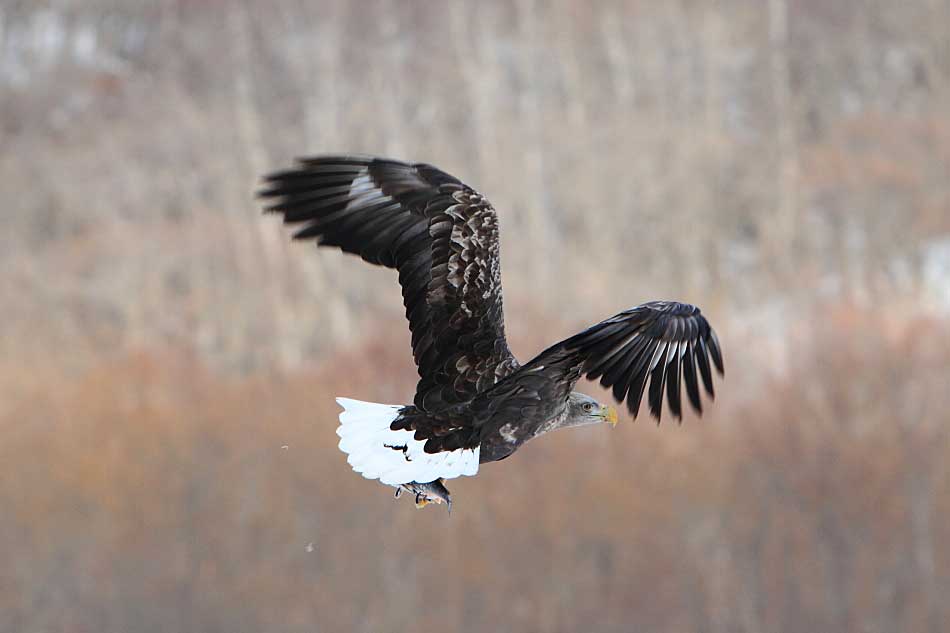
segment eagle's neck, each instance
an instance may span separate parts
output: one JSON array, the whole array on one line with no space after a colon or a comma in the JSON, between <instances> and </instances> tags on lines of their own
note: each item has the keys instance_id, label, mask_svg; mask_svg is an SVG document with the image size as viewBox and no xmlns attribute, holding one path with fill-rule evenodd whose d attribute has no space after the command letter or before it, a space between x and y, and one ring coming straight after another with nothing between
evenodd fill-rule
<instances>
[{"instance_id":1,"label":"eagle's neck","mask_svg":"<svg viewBox=\"0 0 950 633\"><path fill-rule=\"evenodd\" d=\"M569 407L565 406L562 410L553 417L547 420L540 425L532 436L535 437L554 430L571 426L577 426L581 424L571 424L571 420L569 416Z\"/></svg>"}]
</instances>

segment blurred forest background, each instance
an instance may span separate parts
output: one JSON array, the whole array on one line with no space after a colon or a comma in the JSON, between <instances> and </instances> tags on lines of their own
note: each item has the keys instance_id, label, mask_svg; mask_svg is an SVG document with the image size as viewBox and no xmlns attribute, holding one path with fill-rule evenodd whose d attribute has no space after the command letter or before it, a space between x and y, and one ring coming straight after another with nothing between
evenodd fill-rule
<instances>
[{"instance_id":1,"label":"blurred forest background","mask_svg":"<svg viewBox=\"0 0 950 633\"><path fill-rule=\"evenodd\" d=\"M777 0L451 3L197 0L4 1L0 7L0 197L5 207L0 247L0 462L0 632L464 631L943 632L950 630L950 30L950 1ZM410 401L415 380L395 274L298 243L253 200L259 176L301 155L343 150L433 162L479 189L500 209L508 330L513 350L523 359L580 328L644 300L674 298L700 305L721 334L728 374L706 416L657 426L648 421L553 434L453 485L455 513L391 501L391 491L352 473L337 447L335 394L393 403Z\"/></svg>"}]
</instances>

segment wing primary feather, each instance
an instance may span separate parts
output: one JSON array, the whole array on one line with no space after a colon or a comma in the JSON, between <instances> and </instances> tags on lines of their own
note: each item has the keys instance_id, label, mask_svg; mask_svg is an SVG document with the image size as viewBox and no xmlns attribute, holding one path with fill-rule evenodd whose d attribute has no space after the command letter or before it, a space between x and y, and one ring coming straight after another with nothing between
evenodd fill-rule
<instances>
[{"instance_id":1,"label":"wing primary feather","mask_svg":"<svg viewBox=\"0 0 950 633\"><path fill-rule=\"evenodd\" d=\"M630 333L629 327L622 323L620 324L611 324L604 328L604 333L598 333L594 336L587 337L584 346L588 348L589 352L592 357L607 359L624 347L630 339L639 334L635 331Z\"/></svg>"},{"instance_id":2,"label":"wing primary feather","mask_svg":"<svg viewBox=\"0 0 950 633\"><path fill-rule=\"evenodd\" d=\"M696 354L696 358L702 380L706 390L710 397L714 398L715 396L710 367L706 349L701 338L697 340L698 349Z\"/></svg>"},{"instance_id":3,"label":"wing primary feather","mask_svg":"<svg viewBox=\"0 0 950 633\"><path fill-rule=\"evenodd\" d=\"M651 371L659 364L661 359L665 357L666 350L668 343L665 341L659 341L658 347L654 353L650 362L649 369Z\"/></svg>"},{"instance_id":4,"label":"wing primary feather","mask_svg":"<svg viewBox=\"0 0 950 633\"><path fill-rule=\"evenodd\" d=\"M274 181L270 187L258 193L260 197L267 198L280 196L293 197L311 195L315 192L321 192L323 197L340 193L352 192L354 180L349 174L337 177L318 177L305 179Z\"/></svg>"},{"instance_id":5,"label":"wing primary feather","mask_svg":"<svg viewBox=\"0 0 950 633\"><path fill-rule=\"evenodd\" d=\"M627 367L634 357L633 355L637 347L636 344L629 345L630 340L633 340L636 335L632 335L626 339L625 343L626 347L622 347L616 352L612 351L608 363L600 362L598 374L601 370L603 375L601 382L605 387L616 383L619 376L623 374ZM596 373L590 378L596 378Z\"/></svg>"},{"instance_id":6,"label":"wing primary feather","mask_svg":"<svg viewBox=\"0 0 950 633\"><path fill-rule=\"evenodd\" d=\"M297 162L303 167L305 172L312 173L358 173L366 168L370 163L371 159L365 159L342 162L343 160L336 158L329 161L324 157L315 157L311 158L298 158ZM276 172L279 174L284 172Z\"/></svg>"},{"instance_id":7,"label":"wing primary feather","mask_svg":"<svg viewBox=\"0 0 950 633\"><path fill-rule=\"evenodd\" d=\"M312 190L306 193L299 193L285 196L280 200L268 206L266 210L284 212L295 211L299 213L302 207L317 210L336 207L338 205L346 206L359 198L350 194L349 187L344 187L341 191L322 189ZM377 190L372 190L368 193L380 196L384 195Z\"/></svg>"},{"instance_id":8,"label":"wing primary feather","mask_svg":"<svg viewBox=\"0 0 950 633\"><path fill-rule=\"evenodd\" d=\"M666 379L667 387L667 398L671 413L676 418L681 422L682 418L680 390L681 355L677 349L673 356L673 359L667 363ZM679 347L674 343L674 347Z\"/></svg>"},{"instance_id":9,"label":"wing primary feather","mask_svg":"<svg viewBox=\"0 0 950 633\"><path fill-rule=\"evenodd\" d=\"M663 364L657 364L655 368L651 371L649 393L649 405L651 413L656 419L659 425L661 418L664 386L666 374L666 366Z\"/></svg>"},{"instance_id":10,"label":"wing primary feather","mask_svg":"<svg viewBox=\"0 0 950 633\"><path fill-rule=\"evenodd\" d=\"M646 347L641 355L637 360L632 371L633 379L630 386L627 403L629 410L636 420L649 375L649 369L648 364L659 344L659 341L654 341L652 345Z\"/></svg>"},{"instance_id":11,"label":"wing primary feather","mask_svg":"<svg viewBox=\"0 0 950 633\"><path fill-rule=\"evenodd\" d=\"M622 402L633 385L633 379L637 374L637 368L640 363L641 358L647 354L647 350L650 341L645 338L636 342L631 351L634 353L629 357L629 361L625 363L624 372L613 385L613 394L618 402Z\"/></svg>"},{"instance_id":12,"label":"wing primary feather","mask_svg":"<svg viewBox=\"0 0 950 633\"><path fill-rule=\"evenodd\" d=\"M702 406L698 387L694 356L695 354L694 344L691 340L687 345L687 349L683 359L683 376L687 394L690 402L697 414L702 415Z\"/></svg>"},{"instance_id":13,"label":"wing primary feather","mask_svg":"<svg viewBox=\"0 0 950 633\"><path fill-rule=\"evenodd\" d=\"M316 226L320 226L336 220L344 216L348 212L344 205L338 205L322 207L318 203L308 202L292 208L285 208L277 209L276 212L280 213L284 224L293 225L305 222Z\"/></svg>"},{"instance_id":14,"label":"wing primary feather","mask_svg":"<svg viewBox=\"0 0 950 633\"><path fill-rule=\"evenodd\" d=\"M715 331L710 328L709 331L709 350L714 364L720 375L724 375L724 366L719 342Z\"/></svg>"},{"instance_id":15,"label":"wing primary feather","mask_svg":"<svg viewBox=\"0 0 950 633\"><path fill-rule=\"evenodd\" d=\"M608 370L602 375L601 384L606 387L613 386L613 392L618 401L622 401L629 386L629 381L625 379L642 346L638 345L639 341L626 349L623 353L616 355L616 359Z\"/></svg>"}]
</instances>

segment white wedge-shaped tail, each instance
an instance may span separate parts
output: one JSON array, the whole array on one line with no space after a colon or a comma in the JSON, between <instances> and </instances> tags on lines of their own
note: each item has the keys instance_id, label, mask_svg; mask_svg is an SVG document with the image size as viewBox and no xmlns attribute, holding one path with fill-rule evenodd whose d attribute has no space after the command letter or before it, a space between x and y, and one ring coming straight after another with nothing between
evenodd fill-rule
<instances>
[{"instance_id":1,"label":"white wedge-shaped tail","mask_svg":"<svg viewBox=\"0 0 950 633\"><path fill-rule=\"evenodd\" d=\"M339 448L348 455L347 460L354 470L369 479L379 479L382 483L396 486L412 482L427 483L440 478L447 479L465 475L469 476L477 474L479 462L479 448L457 450L448 452L428 453L424 451L424 441L416 440L412 431L402 430L391 430L390 425L398 417L401 406L366 402L340 397L336 401L344 409L339 418L341 423L336 432L340 437Z\"/></svg>"}]
</instances>

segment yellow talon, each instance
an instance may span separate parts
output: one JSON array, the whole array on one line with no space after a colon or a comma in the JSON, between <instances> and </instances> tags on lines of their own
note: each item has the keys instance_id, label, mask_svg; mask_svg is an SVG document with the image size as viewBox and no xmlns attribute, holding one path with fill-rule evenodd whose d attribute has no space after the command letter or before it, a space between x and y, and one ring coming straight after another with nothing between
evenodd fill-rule
<instances>
[{"instance_id":1,"label":"yellow talon","mask_svg":"<svg viewBox=\"0 0 950 633\"><path fill-rule=\"evenodd\" d=\"M416 508L421 509L428 505L433 504L441 504L442 500L439 498L433 498L421 496L416 501Z\"/></svg>"}]
</instances>

